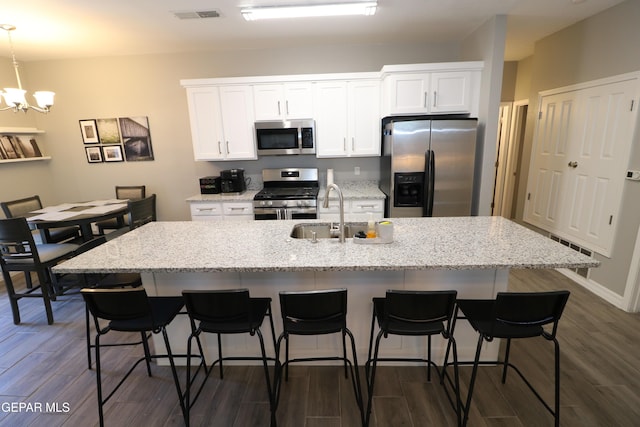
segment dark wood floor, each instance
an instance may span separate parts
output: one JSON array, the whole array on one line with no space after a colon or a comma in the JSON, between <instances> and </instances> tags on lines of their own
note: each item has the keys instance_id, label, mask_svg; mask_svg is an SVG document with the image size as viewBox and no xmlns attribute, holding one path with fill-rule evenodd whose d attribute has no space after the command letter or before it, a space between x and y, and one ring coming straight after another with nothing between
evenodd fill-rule
<instances>
[{"instance_id":1,"label":"dark wood floor","mask_svg":"<svg viewBox=\"0 0 640 427\"><path fill-rule=\"evenodd\" d=\"M21 300L23 324L14 326L3 286L0 298L0 426L97 426L97 409L94 371L86 368L83 303L78 296L68 296L54 303L55 325L47 325L41 300ZM638 426L640 418L640 315L626 313L613 307L554 271L520 271L511 272L509 286L511 290L570 289L572 294L559 328L562 356L561 426ZM294 366L284 387L278 414L278 425L296 427L349 427L358 425L358 415L349 382L333 367L312 367ZM373 426L454 426L455 419L439 383L427 383L424 369L413 367L382 367L379 371L374 398ZM213 376L192 412L192 426L268 426L269 414L262 373L258 367L228 366L223 381ZM142 365L106 406L106 426L178 426L183 424L168 368L153 366L153 378L148 377ZM470 420L470 426L552 426L552 418L532 396L516 375L511 376L505 385L501 385L497 368L485 367L480 372ZM553 395L551 382L552 348L543 339L515 342L511 359L526 372L550 402ZM108 388L141 351L112 348L105 351L105 383ZM468 371L465 367L462 382L468 381Z\"/></svg>"}]
</instances>

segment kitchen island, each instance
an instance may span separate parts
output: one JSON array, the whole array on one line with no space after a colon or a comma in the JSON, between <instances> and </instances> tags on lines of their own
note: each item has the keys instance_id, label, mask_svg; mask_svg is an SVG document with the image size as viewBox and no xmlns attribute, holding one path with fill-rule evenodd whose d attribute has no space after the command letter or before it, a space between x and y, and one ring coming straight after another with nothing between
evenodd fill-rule
<instances>
[{"instance_id":1,"label":"kitchen island","mask_svg":"<svg viewBox=\"0 0 640 427\"><path fill-rule=\"evenodd\" d=\"M598 266L597 261L504 218L498 217L456 217L452 218L393 218L394 238L392 243L367 245L354 243L351 238L342 244L336 239L318 239L316 244L310 240L289 237L293 226L301 222L315 223L322 220L226 222L154 222L132 231L57 266L53 271L61 273L140 272L148 295L179 295L183 289L213 289L248 288L252 296L271 297L277 334L281 331L278 296L279 291L348 288L348 325L355 337L359 357L364 361L367 351L371 320L372 296L383 296L387 289L456 289L460 298L494 298L497 292L507 290L508 271L512 268L584 268ZM316 337L296 337L291 349L293 358L297 352L327 354L342 346L338 336ZM385 347L388 354L411 356L424 353L425 341L419 337L390 337ZM189 329L187 316L179 316L169 328L175 352L185 351ZM471 359L477 337L462 321L456 331L461 359ZM227 336L223 345L227 353L255 353L257 349L254 338L241 336ZM495 341L483 354L488 359L494 358L499 344ZM216 344L213 336L205 343L208 354L215 354ZM442 341L434 340L434 355L443 357ZM160 339L154 345L162 346Z\"/></svg>"}]
</instances>

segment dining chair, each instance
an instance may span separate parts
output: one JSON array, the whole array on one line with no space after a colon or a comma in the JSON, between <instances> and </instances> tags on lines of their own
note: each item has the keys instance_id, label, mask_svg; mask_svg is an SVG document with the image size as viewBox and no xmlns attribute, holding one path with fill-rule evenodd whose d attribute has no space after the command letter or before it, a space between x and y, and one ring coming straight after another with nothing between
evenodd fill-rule
<instances>
[{"instance_id":1,"label":"dining chair","mask_svg":"<svg viewBox=\"0 0 640 427\"><path fill-rule=\"evenodd\" d=\"M215 365L219 365L220 378L223 379L223 361L227 360L240 361L258 360L262 362L270 405L272 427L276 426L274 389L269 375L268 360L276 361L275 357L267 357L261 326L267 316L269 320L274 348L276 344L276 340L271 307L271 298L251 297L248 289L212 290L186 290L182 292L186 307L190 318L191 330L187 345L187 383L185 395L186 418L189 418L190 409L195 403ZM257 337L260 345L260 356L223 356L221 336L228 334L247 334ZM203 354L200 338L201 333L209 333L217 335L218 357L215 361L208 365L203 355L201 361L193 376L191 376L191 364L192 342L194 338L202 356ZM202 368L205 376L192 400L191 396L191 385Z\"/></svg>"},{"instance_id":2,"label":"dining chair","mask_svg":"<svg viewBox=\"0 0 640 427\"><path fill-rule=\"evenodd\" d=\"M304 291L284 291L279 293L280 302L283 325L283 331L278 338L276 348L276 356L279 360L281 342L285 340L285 362L278 366L275 384L276 384L275 400L277 409L278 404L283 370L286 382L288 378L288 368L290 363L297 362L322 361L343 361L346 378L350 369L353 388L362 423L364 424L364 414L360 381L355 342L352 332L346 326L347 308L347 289L339 289ZM290 359L289 354L289 346L291 337L297 335L307 335L305 336L332 334L341 334L342 348L342 354L338 356L327 356L298 358ZM346 337L348 336L351 344L352 360L347 357Z\"/></svg>"},{"instance_id":3,"label":"dining chair","mask_svg":"<svg viewBox=\"0 0 640 427\"><path fill-rule=\"evenodd\" d=\"M570 291L563 290L546 292L499 292L495 299L483 300L458 300L456 318L466 319L478 334L478 340L474 362L459 362L459 364L473 364L466 402L463 407L464 414L462 425L466 426L468 421L473 392L479 365L503 365L502 384L506 382L508 368L512 368L520 377L536 397L554 418L556 427L560 425L560 349L556 335L559 321L569 297ZM554 343L554 408L550 407L520 370L509 360L511 341L515 339L537 338L538 336ZM481 351L485 341L489 342L496 338L506 339L504 360L480 361Z\"/></svg>"},{"instance_id":4,"label":"dining chair","mask_svg":"<svg viewBox=\"0 0 640 427\"><path fill-rule=\"evenodd\" d=\"M48 324L52 324L54 320L51 305L51 299L55 298L54 285L55 276L51 273L50 268L62 261L71 258L79 245L70 243L50 243L36 244L25 217L0 219L0 262L13 316L14 325L21 322L18 301L23 298L43 298ZM22 272L30 278L31 273L36 273L39 285L28 287L22 293L16 290L12 281L11 272Z\"/></svg>"},{"instance_id":5,"label":"dining chair","mask_svg":"<svg viewBox=\"0 0 640 427\"><path fill-rule=\"evenodd\" d=\"M123 200L134 200L141 199L146 197L146 185L140 185L138 186L116 186L115 189L116 198ZM122 217L114 218L107 220L98 222L96 225L100 234L104 234L105 230L116 230L128 226L128 220L126 216Z\"/></svg>"},{"instance_id":6,"label":"dining chair","mask_svg":"<svg viewBox=\"0 0 640 427\"><path fill-rule=\"evenodd\" d=\"M156 193L142 199L128 200L128 225L130 230L137 228L149 222L156 221Z\"/></svg>"},{"instance_id":7,"label":"dining chair","mask_svg":"<svg viewBox=\"0 0 640 427\"><path fill-rule=\"evenodd\" d=\"M457 347L451 329L457 294L456 290L436 291L387 290L385 297L373 297L373 309L368 357L365 367L365 371L367 376L368 398L365 415L365 426L369 425L372 408L376 370L379 362L397 362L426 363L427 369L427 381L431 381L431 366L435 368L439 375L440 383L445 386L444 390L451 405L456 414L459 426L461 418L461 404L459 394L459 380L457 358ZM427 336L427 357L380 357L379 353L382 338L386 339L389 335L406 336ZM446 363L441 370L432 358L432 336L442 336L453 349L454 380L449 379L445 369ZM454 399L450 394L445 385L445 378L454 391ZM377 325L379 330L374 341L374 333Z\"/></svg>"},{"instance_id":8,"label":"dining chair","mask_svg":"<svg viewBox=\"0 0 640 427\"><path fill-rule=\"evenodd\" d=\"M166 328L180 312L184 306L184 301L181 296L173 297L168 296L158 297L148 297L144 288L126 288L110 289L84 288L81 293L93 318L96 331L95 341L96 375L99 418L100 426L104 426L104 406L131 374L140 362L145 361L148 376L152 376L151 371L151 359L165 358L169 360L172 376L178 396L179 404L186 424L188 425L184 397L178 376ZM107 396L103 396L101 347L105 346L100 343L101 338L111 332L140 333L144 356L137 360L124 375ZM152 333L161 333L163 337L166 353L162 354L151 354L148 340ZM120 360L115 353L108 353L115 361ZM106 326L101 326L99 319L109 322Z\"/></svg>"},{"instance_id":9,"label":"dining chair","mask_svg":"<svg viewBox=\"0 0 640 427\"><path fill-rule=\"evenodd\" d=\"M34 195L26 198L3 202L0 202L0 205L6 217L9 218L24 217L27 213L44 208L38 195ZM50 228L41 230L44 237L43 243L56 243L69 241L80 237L80 228L76 226L65 226L67 227ZM35 230L33 232L39 232Z\"/></svg>"}]
</instances>

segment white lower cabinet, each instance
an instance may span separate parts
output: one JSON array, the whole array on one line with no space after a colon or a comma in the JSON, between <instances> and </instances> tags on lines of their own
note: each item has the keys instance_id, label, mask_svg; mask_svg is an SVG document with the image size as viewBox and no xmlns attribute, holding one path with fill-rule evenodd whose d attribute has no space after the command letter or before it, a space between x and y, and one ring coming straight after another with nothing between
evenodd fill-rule
<instances>
[{"instance_id":1,"label":"white lower cabinet","mask_svg":"<svg viewBox=\"0 0 640 427\"><path fill-rule=\"evenodd\" d=\"M206 221L227 220L249 221L254 219L252 202L190 202L191 219L194 221Z\"/></svg>"},{"instance_id":2,"label":"white lower cabinet","mask_svg":"<svg viewBox=\"0 0 640 427\"><path fill-rule=\"evenodd\" d=\"M253 210L253 206L252 202L223 202L223 210L224 220L230 220L249 221L254 219Z\"/></svg>"},{"instance_id":3,"label":"white lower cabinet","mask_svg":"<svg viewBox=\"0 0 640 427\"><path fill-rule=\"evenodd\" d=\"M370 212L375 220L383 219L384 215L384 200L380 199L354 199L344 201L345 221L367 221ZM338 199L329 199L329 208L323 208L321 202L319 202L318 213L318 218L323 220L332 221L339 221L339 203Z\"/></svg>"}]
</instances>

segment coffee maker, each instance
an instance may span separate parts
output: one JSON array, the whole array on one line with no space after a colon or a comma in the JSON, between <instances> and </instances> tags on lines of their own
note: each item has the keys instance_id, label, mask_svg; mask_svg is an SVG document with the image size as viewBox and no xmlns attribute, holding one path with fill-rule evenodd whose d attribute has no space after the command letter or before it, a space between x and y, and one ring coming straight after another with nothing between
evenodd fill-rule
<instances>
[{"instance_id":1,"label":"coffee maker","mask_svg":"<svg viewBox=\"0 0 640 427\"><path fill-rule=\"evenodd\" d=\"M228 170L223 170L220 172L221 186L222 193L243 193L246 189L246 184L244 176L244 169L230 169Z\"/></svg>"}]
</instances>

